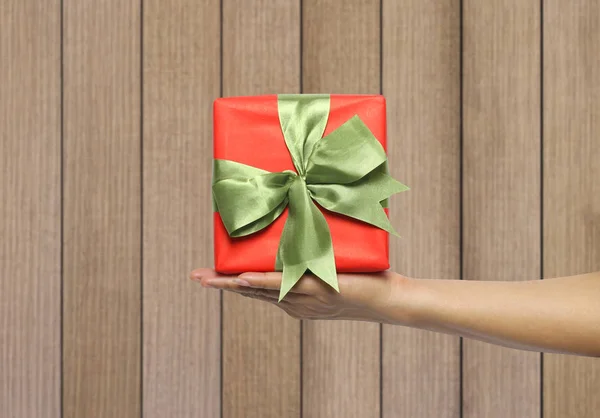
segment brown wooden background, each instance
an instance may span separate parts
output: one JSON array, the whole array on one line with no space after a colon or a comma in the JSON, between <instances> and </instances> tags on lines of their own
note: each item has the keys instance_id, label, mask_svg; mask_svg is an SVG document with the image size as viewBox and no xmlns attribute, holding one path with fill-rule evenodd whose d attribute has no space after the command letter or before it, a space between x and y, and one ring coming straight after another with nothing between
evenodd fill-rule
<instances>
[{"instance_id":1,"label":"brown wooden background","mask_svg":"<svg viewBox=\"0 0 600 418\"><path fill-rule=\"evenodd\" d=\"M600 1L591 0L50 0L0 0L0 418L189 417L287 417L594 418L600 415L600 364L598 360L515 351L448 336L375 324L344 322L296 322L273 307L202 289L187 278L191 268L212 265L210 200L212 100L219 96L299 92L380 93L387 95L390 158L393 174L413 189L392 200L392 216L404 239L392 240L393 267L415 277L473 280L520 280L600 271Z\"/></svg>"}]
</instances>

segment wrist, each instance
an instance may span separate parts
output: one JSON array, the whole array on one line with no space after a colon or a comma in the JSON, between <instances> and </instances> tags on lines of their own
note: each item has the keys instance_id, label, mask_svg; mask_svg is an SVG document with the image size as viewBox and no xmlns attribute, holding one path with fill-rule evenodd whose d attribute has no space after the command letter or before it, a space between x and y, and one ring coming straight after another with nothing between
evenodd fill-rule
<instances>
[{"instance_id":1,"label":"wrist","mask_svg":"<svg viewBox=\"0 0 600 418\"><path fill-rule=\"evenodd\" d=\"M428 306L434 306L432 299L433 295L428 289L426 285L427 280L410 278L397 273L391 273L386 291L381 296L375 308L383 323L413 327L422 327L427 317Z\"/></svg>"}]
</instances>

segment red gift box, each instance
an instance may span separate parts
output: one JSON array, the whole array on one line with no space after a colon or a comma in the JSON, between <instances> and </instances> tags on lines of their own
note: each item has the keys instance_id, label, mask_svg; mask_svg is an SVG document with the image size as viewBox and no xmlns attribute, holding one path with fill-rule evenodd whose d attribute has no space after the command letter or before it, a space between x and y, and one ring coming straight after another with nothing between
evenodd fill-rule
<instances>
[{"instance_id":1,"label":"red gift box","mask_svg":"<svg viewBox=\"0 0 600 418\"><path fill-rule=\"evenodd\" d=\"M296 171L282 133L279 119L277 95L220 98L214 101L214 158L234 161L272 172L291 170ZM388 232L374 226L327 210L319 206L329 226L332 240L337 272L369 272L387 270L389 266ZM230 237L221 220L219 213L214 212L214 251L215 271L227 274L233 274L252 271L259 272L273 271L280 238L288 213L287 208L271 225L260 231L244 237L234 238ZM324 137L355 115L359 116L386 150L386 137L385 98L379 95L330 95L330 111Z\"/></svg>"}]
</instances>

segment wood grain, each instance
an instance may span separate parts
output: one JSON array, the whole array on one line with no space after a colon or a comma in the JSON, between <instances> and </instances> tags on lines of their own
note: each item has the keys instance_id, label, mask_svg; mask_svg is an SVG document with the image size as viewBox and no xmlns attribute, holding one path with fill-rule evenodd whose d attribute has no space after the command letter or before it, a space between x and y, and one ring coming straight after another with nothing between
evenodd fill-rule
<instances>
[{"instance_id":1,"label":"wood grain","mask_svg":"<svg viewBox=\"0 0 600 418\"><path fill-rule=\"evenodd\" d=\"M261 418L300 417L300 324L274 306L227 293L223 297L223 418ZM280 93L298 93L300 77L300 1L280 0L228 0L223 3L223 96Z\"/></svg>"},{"instance_id":2,"label":"wood grain","mask_svg":"<svg viewBox=\"0 0 600 418\"><path fill-rule=\"evenodd\" d=\"M140 417L140 263L140 214L140 2L136 0L64 0L64 312L63 320L64 332L63 352L64 360L64 418L97 417Z\"/></svg>"},{"instance_id":3,"label":"wood grain","mask_svg":"<svg viewBox=\"0 0 600 418\"><path fill-rule=\"evenodd\" d=\"M212 265L212 238L210 233L212 221L211 192L212 145L211 130L212 101L219 96L220 74L220 5L218 0L173 0L169 1L147 0L144 4L144 52L143 61L144 123L143 180L144 292L143 297L144 365L144 417L220 417L220 295L206 290L187 279L192 269Z\"/></svg>"},{"instance_id":4,"label":"wood grain","mask_svg":"<svg viewBox=\"0 0 600 418\"><path fill-rule=\"evenodd\" d=\"M464 2L463 17L464 66L463 219L464 280L532 280L540 278L541 255L540 250L540 215L540 2L536 0L511 0L485 1L469 0ZM540 354L513 350L465 339L463 349L463 417L507 417L512 416L536 418L540 417Z\"/></svg>"},{"instance_id":5,"label":"wood grain","mask_svg":"<svg viewBox=\"0 0 600 418\"><path fill-rule=\"evenodd\" d=\"M600 150L600 55L600 4L593 0L580 0L566 3L553 0L547 0L544 6L544 253L544 277L551 278L600 271ZM598 416L600 409L600 362L596 359L550 354L544 356L544 418L570 417L577 418L590 418Z\"/></svg>"},{"instance_id":6,"label":"wood grain","mask_svg":"<svg viewBox=\"0 0 600 418\"><path fill-rule=\"evenodd\" d=\"M388 153L392 175L410 186L411 190L391 199L390 216L402 239L390 237L390 254L392 269L410 277L460 280L460 2L455 0L403 0L383 3L383 90L388 106ZM383 344L383 417L421 417L458 418L460 414L460 342L458 338L394 326L383 325Z\"/></svg>"},{"instance_id":7,"label":"wood grain","mask_svg":"<svg viewBox=\"0 0 600 418\"><path fill-rule=\"evenodd\" d=\"M0 113L0 245L0 417L60 418L60 286L61 276L60 247L61 243L60 126L60 2L55 0L41 2L33 0L10 0L0 2Z\"/></svg>"},{"instance_id":8,"label":"wood grain","mask_svg":"<svg viewBox=\"0 0 600 418\"><path fill-rule=\"evenodd\" d=\"M341 417L380 418L380 324L345 321L304 322L303 327L303 417ZM380 93L380 0L350 0L342 2L327 0L303 0L303 93Z\"/></svg>"}]
</instances>

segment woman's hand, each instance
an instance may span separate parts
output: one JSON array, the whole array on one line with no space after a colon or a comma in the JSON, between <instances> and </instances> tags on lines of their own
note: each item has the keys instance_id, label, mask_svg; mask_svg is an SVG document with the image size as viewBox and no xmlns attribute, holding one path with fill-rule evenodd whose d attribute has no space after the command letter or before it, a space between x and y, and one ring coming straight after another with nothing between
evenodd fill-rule
<instances>
[{"instance_id":1,"label":"woman's hand","mask_svg":"<svg viewBox=\"0 0 600 418\"><path fill-rule=\"evenodd\" d=\"M190 276L204 286L235 292L245 296L274 304L296 319L339 319L377 322L407 326L461 336L504 346L528 350L565 353L600 357L600 272L545 280L518 281L441 280L437 279L420 280L408 278L392 272L365 274L338 274L340 294L313 276L305 275L281 302L277 303L281 281L281 273L245 273L239 276L225 276L208 269L197 269Z\"/></svg>"},{"instance_id":2,"label":"woman's hand","mask_svg":"<svg viewBox=\"0 0 600 418\"><path fill-rule=\"evenodd\" d=\"M210 269L196 269L191 274L192 280L199 281L204 287L220 289L237 293L243 296L271 303L282 309L291 316L298 319L324 319L353 320L379 322L390 322L389 312L394 310L397 317L399 302L396 298L392 307L392 296L403 283L405 279L398 274L391 272L364 274L338 274L339 293L312 275L305 275L284 298L281 302L277 302L281 283L281 273L245 273L238 276L221 275Z\"/></svg>"}]
</instances>

